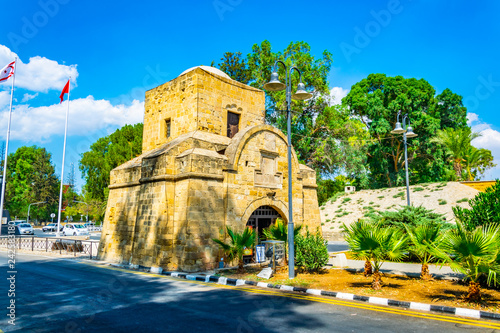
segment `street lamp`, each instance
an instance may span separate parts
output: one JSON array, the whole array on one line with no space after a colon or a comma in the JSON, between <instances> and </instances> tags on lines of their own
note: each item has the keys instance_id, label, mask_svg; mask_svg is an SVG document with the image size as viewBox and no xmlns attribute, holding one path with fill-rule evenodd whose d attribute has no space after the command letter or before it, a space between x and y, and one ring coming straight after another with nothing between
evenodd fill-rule
<instances>
[{"instance_id":1,"label":"street lamp","mask_svg":"<svg viewBox=\"0 0 500 333\"><path fill-rule=\"evenodd\" d=\"M301 73L297 67L293 66L288 69L284 62L277 60L274 65L270 81L264 85L264 89L271 91L280 91L286 89L287 121L288 160L288 193L289 213L288 230L289 258L289 278L292 279L295 277L294 266L294 230L292 200L293 197L292 192L292 174L291 151L291 99L298 100L306 100L312 97L312 94L305 91L305 87L301 80ZM294 68L299 74L299 82L296 93L292 95L291 90L291 75ZM279 62L285 68L286 76L285 84L279 81L279 77L277 71L277 66Z\"/></svg>"},{"instance_id":2,"label":"street lamp","mask_svg":"<svg viewBox=\"0 0 500 333\"><path fill-rule=\"evenodd\" d=\"M392 134L403 134L403 138L405 151L405 165L406 177L407 199L407 205L409 206L411 205L410 201L409 182L408 166L407 149L407 138L413 138L418 136L413 130L410 124L410 118L407 112L403 117L403 127L399 121L401 113L401 110L399 110L397 116L397 121L394 130L391 131ZM408 119L408 127L406 127L406 119Z\"/></svg>"},{"instance_id":3,"label":"street lamp","mask_svg":"<svg viewBox=\"0 0 500 333\"><path fill-rule=\"evenodd\" d=\"M42 202L38 202L29 204L28 210L27 223L29 223L30 213L30 209L31 205L35 205L48 203L46 202L48 201L44 201Z\"/></svg>"}]
</instances>

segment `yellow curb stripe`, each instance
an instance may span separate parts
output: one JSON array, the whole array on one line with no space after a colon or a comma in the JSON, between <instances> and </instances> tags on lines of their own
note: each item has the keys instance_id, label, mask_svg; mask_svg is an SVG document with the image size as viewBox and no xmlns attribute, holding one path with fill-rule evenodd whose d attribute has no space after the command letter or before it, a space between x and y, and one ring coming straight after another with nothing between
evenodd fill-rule
<instances>
[{"instance_id":1,"label":"yellow curb stripe","mask_svg":"<svg viewBox=\"0 0 500 333\"><path fill-rule=\"evenodd\" d=\"M125 269L115 267L98 265L92 263L80 262L87 265L128 273L162 278L174 281L179 281L202 285L235 290L262 295L275 296L297 299L342 306L391 314L397 314L412 317L440 321L496 329L500 329L500 324L493 323L471 319L461 318L455 318L448 316L429 313L422 313L413 311L394 308L395 309L369 304L362 304L355 301L324 298L314 296L293 294L289 292L260 289L248 287L225 285L209 282L204 282L156 274L145 272L132 271Z\"/></svg>"}]
</instances>

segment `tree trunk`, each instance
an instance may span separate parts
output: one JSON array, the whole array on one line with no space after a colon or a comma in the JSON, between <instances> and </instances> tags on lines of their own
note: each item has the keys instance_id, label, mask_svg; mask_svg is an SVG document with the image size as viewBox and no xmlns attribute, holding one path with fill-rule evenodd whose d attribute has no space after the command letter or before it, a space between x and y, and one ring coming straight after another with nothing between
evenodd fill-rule
<instances>
[{"instance_id":1,"label":"tree trunk","mask_svg":"<svg viewBox=\"0 0 500 333\"><path fill-rule=\"evenodd\" d=\"M421 270L421 274L420 276L422 280L432 280L433 278L431 274L429 273L429 269L428 264L422 264Z\"/></svg>"},{"instance_id":2,"label":"tree trunk","mask_svg":"<svg viewBox=\"0 0 500 333\"><path fill-rule=\"evenodd\" d=\"M381 274L377 271L378 272L374 272L373 275L372 288L375 290L380 290L382 285Z\"/></svg>"},{"instance_id":3,"label":"tree trunk","mask_svg":"<svg viewBox=\"0 0 500 333\"><path fill-rule=\"evenodd\" d=\"M465 298L467 300L473 302L480 302L482 298L481 295L480 284L476 282L472 281L470 281L468 289L468 293Z\"/></svg>"},{"instance_id":4,"label":"tree trunk","mask_svg":"<svg viewBox=\"0 0 500 333\"><path fill-rule=\"evenodd\" d=\"M365 277L368 276L372 275L373 271L372 273L372 266L370 260L367 259L365 262L364 271L364 275Z\"/></svg>"},{"instance_id":5,"label":"tree trunk","mask_svg":"<svg viewBox=\"0 0 500 333\"><path fill-rule=\"evenodd\" d=\"M244 271L244 263L243 258L240 258L238 262L238 273L243 273Z\"/></svg>"}]
</instances>

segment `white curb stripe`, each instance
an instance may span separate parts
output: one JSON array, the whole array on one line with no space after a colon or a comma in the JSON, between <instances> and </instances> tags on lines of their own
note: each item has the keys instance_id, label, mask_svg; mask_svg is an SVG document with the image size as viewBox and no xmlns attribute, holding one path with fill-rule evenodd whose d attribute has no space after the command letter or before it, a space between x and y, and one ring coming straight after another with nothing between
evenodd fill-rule
<instances>
[{"instance_id":1,"label":"white curb stripe","mask_svg":"<svg viewBox=\"0 0 500 333\"><path fill-rule=\"evenodd\" d=\"M196 276L194 275L186 275L186 279L189 280L196 280Z\"/></svg>"},{"instance_id":2,"label":"white curb stripe","mask_svg":"<svg viewBox=\"0 0 500 333\"><path fill-rule=\"evenodd\" d=\"M245 285L245 280L237 279L236 282L236 286L243 285Z\"/></svg>"},{"instance_id":3,"label":"white curb stripe","mask_svg":"<svg viewBox=\"0 0 500 333\"><path fill-rule=\"evenodd\" d=\"M307 288L306 293L317 295L321 296L319 295L321 295L321 290L313 289L308 289Z\"/></svg>"},{"instance_id":4,"label":"white curb stripe","mask_svg":"<svg viewBox=\"0 0 500 333\"><path fill-rule=\"evenodd\" d=\"M338 294L337 292L337 298L347 299L349 300L353 300L354 295L352 294L339 292Z\"/></svg>"},{"instance_id":5,"label":"white curb stripe","mask_svg":"<svg viewBox=\"0 0 500 333\"><path fill-rule=\"evenodd\" d=\"M178 277L179 275L179 273L178 272L174 272L170 275L173 277Z\"/></svg>"},{"instance_id":6,"label":"white curb stripe","mask_svg":"<svg viewBox=\"0 0 500 333\"><path fill-rule=\"evenodd\" d=\"M205 282L210 282L210 276L212 275L209 275L205 276Z\"/></svg>"},{"instance_id":7,"label":"white curb stripe","mask_svg":"<svg viewBox=\"0 0 500 333\"><path fill-rule=\"evenodd\" d=\"M388 299L384 298L374 297L369 297L369 303L372 303L380 305L388 305Z\"/></svg>"},{"instance_id":8,"label":"white curb stripe","mask_svg":"<svg viewBox=\"0 0 500 333\"><path fill-rule=\"evenodd\" d=\"M292 291L293 291L293 288L295 287L285 285L281 285L280 288L281 290Z\"/></svg>"},{"instance_id":9,"label":"white curb stripe","mask_svg":"<svg viewBox=\"0 0 500 333\"><path fill-rule=\"evenodd\" d=\"M425 304L421 303L411 302L410 305L410 309L417 310L430 311L430 306L429 304Z\"/></svg>"},{"instance_id":10,"label":"white curb stripe","mask_svg":"<svg viewBox=\"0 0 500 333\"><path fill-rule=\"evenodd\" d=\"M226 285L227 283L227 278L225 277L220 277L217 283L219 284Z\"/></svg>"},{"instance_id":11,"label":"white curb stripe","mask_svg":"<svg viewBox=\"0 0 500 333\"><path fill-rule=\"evenodd\" d=\"M268 286L268 284L263 282L258 282L257 285L258 287L262 287L267 288Z\"/></svg>"},{"instance_id":12,"label":"white curb stripe","mask_svg":"<svg viewBox=\"0 0 500 333\"><path fill-rule=\"evenodd\" d=\"M463 316L475 318L480 318L480 311L476 310L461 308L456 308L456 310L455 314L459 316Z\"/></svg>"}]
</instances>

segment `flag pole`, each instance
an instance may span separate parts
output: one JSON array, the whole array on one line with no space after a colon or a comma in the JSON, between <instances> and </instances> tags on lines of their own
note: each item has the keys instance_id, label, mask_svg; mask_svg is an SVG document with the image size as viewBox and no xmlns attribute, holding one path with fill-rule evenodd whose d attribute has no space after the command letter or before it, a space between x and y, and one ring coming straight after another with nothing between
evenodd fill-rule
<instances>
[{"instance_id":1,"label":"flag pole","mask_svg":"<svg viewBox=\"0 0 500 333\"><path fill-rule=\"evenodd\" d=\"M3 218L3 212L5 193L6 179L7 163L8 153L8 149L10 133L11 119L13 99L14 85L16 73L17 57L15 57L12 83L11 90L11 94L9 114L8 127L7 132L6 143L4 163L2 182L1 188L0 207L0 236L1 234L1 226Z\"/></svg>"},{"instance_id":2,"label":"flag pole","mask_svg":"<svg viewBox=\"0 0 500 333\"><path fill-rule=\"evenodd\" d=\"M64 141L63 150L62 165L61 178L60 193L58 211L58 219L56 235L58 238L60 235L61 212L62 208L63 191L64 169L65 160L66 140L67 136L68 118L69 113L70 93L70 83L71 77L70 75L68 82L68 95L67 106L66 117L65 128Z\"/></svg>"}]
</instances>

